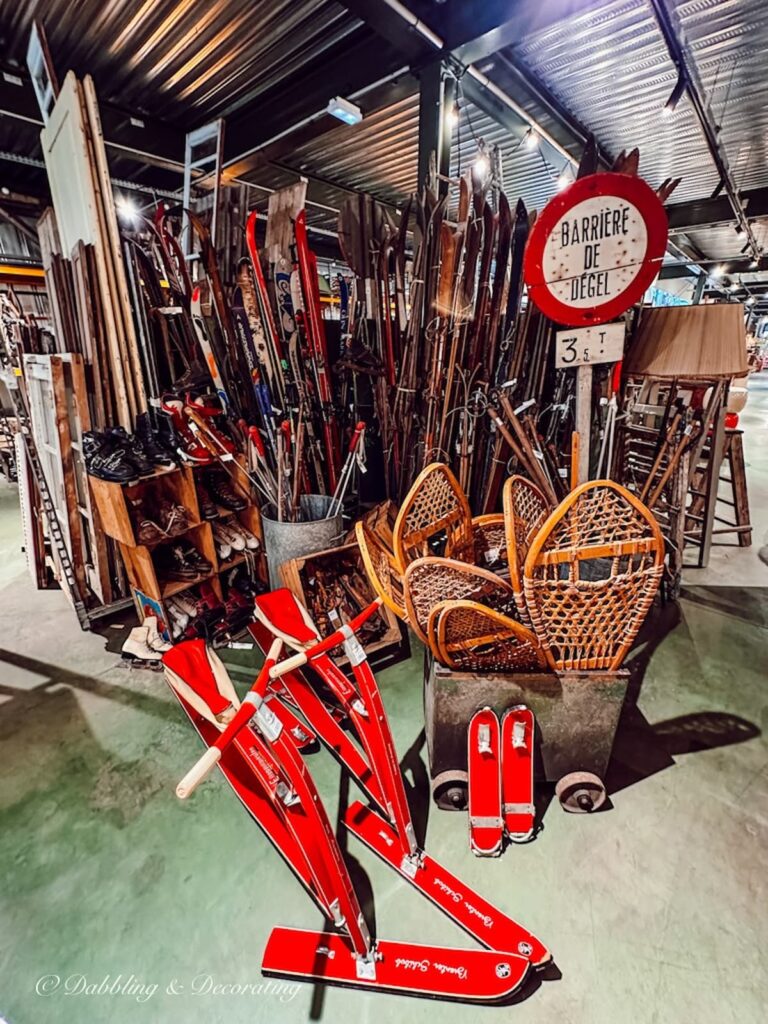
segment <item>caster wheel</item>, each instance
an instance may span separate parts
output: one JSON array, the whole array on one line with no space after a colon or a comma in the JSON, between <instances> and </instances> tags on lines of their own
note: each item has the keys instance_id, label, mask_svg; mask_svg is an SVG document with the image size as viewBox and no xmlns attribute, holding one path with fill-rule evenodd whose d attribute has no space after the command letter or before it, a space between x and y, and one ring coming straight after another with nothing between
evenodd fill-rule
<instances>
[{"instance_id":1,"label":"caster wheel","mask_svg":"<svg viewBox=\"0 0 768 1024\"><path fill-rule=\"evenodd\" d=\"M432 787L433 797L438 807L443 810L454 811L465 811L468 803L468 785L466 772L456 771L446 771L438 775L433 781Z\"/></svg>"},{"instance_id":2,"label":"caster wheel","mask_svg":"<svg viewBox=\"0 0 768 1024\"><path fill-rule=\"evenodd\" d=\"M593 773L577 771L565 775L557 782L555 790L557 796L563 810L570 813L591 813L597 810L605 803L607 796L604 784L600 778Z\"/></svg>"}]
</instances>

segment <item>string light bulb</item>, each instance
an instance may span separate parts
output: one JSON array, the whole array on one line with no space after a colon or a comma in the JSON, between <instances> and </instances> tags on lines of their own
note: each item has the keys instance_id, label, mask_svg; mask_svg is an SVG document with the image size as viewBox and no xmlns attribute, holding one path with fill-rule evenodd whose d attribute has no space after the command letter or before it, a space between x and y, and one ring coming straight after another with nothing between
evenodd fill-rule
<instances>
[{"instance_id":1,"label":"string light bulb","mask_svg":"<svg viewBox=\"0 0 768 1024\"><path fill-rule=\"evenodd\" d=\"M490 169L488 157L481 153L476 158L473 164L473 170L476 176L481 180L486 178Z\"/></svg>"},{"instance_id":2,"label":"string light bulb","mask_svg":"<svg viewBox=\"0 0 768 1024\"><path fill-rule=\"evenodd\" d=\"M556 183L558 191L561 191L568 187L571 183L570 178L566 171L562 171L558 177Z\"/></svg>"},{"instance_id":3,"label":"string light bulb","mask_svg":"<svg viewBox=\"0 0 768 1024\"><path fill-rule=\"evenodd\" d=\"M115 203L116 211L118 215L124 222L131 223L135 223L139 215L139 209L135 201L131 197L121 194L116 196Z\"/></svg>"},{"instance_id":4,"label":"string light bulb","mask_svg":"<svg viewBox=\"0 0 768 1024\"><path fill-rule=\"evenodd\" d=\"M538 133L531 127L528 130L526 137L526 144L527 148L532 149L536 148L540 141Z\"/></svg>"},{"instance_id":5,"label":"string light bulb","mask_svg":"<svg viewBox=\"0 0 768 1024\"><path fill-rule=\"evenodd\" d=\"M460 117L460 106L458 102L455 102L449 111L447 119L450 126L454 127L459 123Z\"/></svg>"}]
</instances>

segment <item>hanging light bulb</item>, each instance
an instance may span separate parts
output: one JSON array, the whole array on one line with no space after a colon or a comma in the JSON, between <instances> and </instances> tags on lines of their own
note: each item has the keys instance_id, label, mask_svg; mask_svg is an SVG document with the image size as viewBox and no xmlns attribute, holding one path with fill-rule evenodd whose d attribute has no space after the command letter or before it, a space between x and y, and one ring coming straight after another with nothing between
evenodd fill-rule
<instances>
[{"instance_id":1,"label":"hanging light bulb","mask_svg":"<svg viewBox=\"0 0 768 1024\"><path fill-rule=\"evenodd\" d=\"M476 158L473 164L473 170L476 177L482 180L486 178L490 169L490 164L488 158L481 152Z\"/></svg>"},{"instance_id":2,"label":"hanging light bulb","mask_svg":"<svg viewBox=\"0 0 768 1024\"><path fill-rule=\"evenodd\" d=\"M116 211L120 219L130 224L134 224L139 215L139 208L135 201L132 197L120 194L115 197L115 203Z\"/></svg>"},{"instance_id":3,"label":"hanging light bulb","mask_svg":"<svg viewBox=\"0 0 768 1024\"><path fill-rule=\"evenodd\" d=\"M713 278L718 278L723 276L725 269L722 265L718 265L711 270L710 275Z\"/></svg>"},{"instance_id":4,"label":"hanging light bulb","mask_svg":"<svg viewBox=\"0 0 768 1024\"><path fill-rule=\"evenodd\" d=\"M460 106L458 102L455 102L448 112L447 119L450 126L455 126L459 123L460 117Z\"/></svg>"},{"instance_id":5,"label":"hanging light bulb","mask_svg":"<svg viewBox=\"0 0 768 1024\"><path fill-rule=\"evenodd\" d=\"M558 178L556 183L558 191L561 191L568 187L571 183L570 177L565 170L558 176Z\"/></svg>"},{"instance_id":6,"label":"hanging light bulb","mask_svg":"<svg viewBox=\"0 0 768 1024\"><path fill-rule=\"evenodd\" d=\"M528 131L526 137L526 144L527 148L532 149L536 148L538 146L540 139L538 133L531 127Z\"/></svg>"},{"instance_id":7,"label":"hanging light bulb","mask_svg":"<svg viewBox=\"0 0 768 1024\"><path fill-rule=\"evenodd\" d=\"M754 296L750 295L746 300L746 305L750 305L754 304L755 300Z\"/></svg>"}]
</instances>

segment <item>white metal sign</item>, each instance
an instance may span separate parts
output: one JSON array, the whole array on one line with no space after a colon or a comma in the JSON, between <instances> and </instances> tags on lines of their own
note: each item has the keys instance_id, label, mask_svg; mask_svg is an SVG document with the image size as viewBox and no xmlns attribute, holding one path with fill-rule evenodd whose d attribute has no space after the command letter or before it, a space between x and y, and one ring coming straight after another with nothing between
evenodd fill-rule
<instances>
[{"instance_id":1,"label":"white metal sign","mask_svg":"<svg viewBox=\"0 0 768 1024\"><path fill-rule=\"evenodd\" d=\"M585 309L608 303L624 293L641 271L648 247L647 230L641 211L624 197L601 195L585 199L567 211L556 224L544 245L543 272L551 293L562 303L577 309Z\"/></svg>"},{"instance_id":2,"label":"white metal sign","mask_svg":"<svg viewBox=\"0 0 768 1024\"><path fill-rule=\"evenodd\" d=\"M556 333L555 365L557 368L617 362L623 358L625 335L625 323L621 321L594 327L576 328L568 330L563 330Z\"/></svg>"}]
</instances>

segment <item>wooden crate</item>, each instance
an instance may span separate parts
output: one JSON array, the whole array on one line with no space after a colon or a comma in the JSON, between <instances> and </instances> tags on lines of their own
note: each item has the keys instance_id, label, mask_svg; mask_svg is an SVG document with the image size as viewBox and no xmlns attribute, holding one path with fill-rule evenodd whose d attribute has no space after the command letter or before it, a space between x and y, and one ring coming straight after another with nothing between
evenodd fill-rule
<instances>
[{"instance_id":1,"label":"wooden crate","mask_svg":"<svg viewBox=\"0 0 768 1024\"><path fill-rule=\"evenodd\" d=\"M130 507L131 499L140 498L147 501L147 511L151 516L151 502L165 499L184 506L190 514L192 527L198 526L201 522L192 468L181 467L164 470L159 470L152 476L143 478L133 484L125 485L90 477L91 488L99 511L104 532L121 544L130 547L138 547L140 543L136 535Z\"/></svg>"},{"instance_id":2,"label":"wooden crate","mask_svg":"<svg viewBox=\"0 0 768 1024\"><path fill-rule=\"evenodd\" d=\"M281 566L280 573L286 587L311 611L311 604L307 596L310 575L319 565L337 569L347 559L357 568L364 586L367 599L373 602L375 595L368 582L359 549L355 542L290 560ZM380 639L363 645L372 666L382 668L410 657L410 647L407 632L389 608L382 606L380 613L387 626L386 631ZM348 661L338 649L333 658L343 667Z\"/></svg>"}]
</instances>

